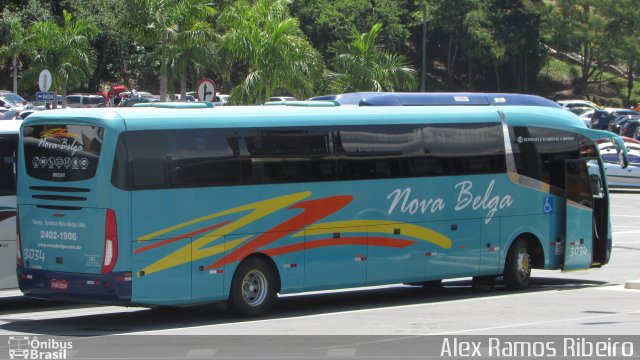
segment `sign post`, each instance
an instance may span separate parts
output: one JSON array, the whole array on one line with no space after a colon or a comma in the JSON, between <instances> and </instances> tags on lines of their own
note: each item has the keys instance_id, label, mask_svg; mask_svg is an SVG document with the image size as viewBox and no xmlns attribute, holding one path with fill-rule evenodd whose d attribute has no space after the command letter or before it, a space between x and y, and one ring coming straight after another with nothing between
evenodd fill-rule
<instances>
[{"instance_id":1,"label":"sign post","mask_svg":"<svg viewBox=\"0 0 640 360\"><path fill-rule=\"evenodd\" d=\"M39 83L38 81L40 92L36 92L36 100L39 101L52 102L53 108L57 108L57 97L55 92L48 92L52 84L52 76L49 70L45 69L40 72L39 77Z\"/></svg>"},{"instance_id":2,"label":"sign post","mask_svg":"<svg viewBox=\"0 0 640 360\"><path fill-rule=\"evenodd\" d=\"M212 101L216 94L216 90L215 83L210 79L206 78L202 78L197 85L196 92L196 96L199 101Z\"/></svg>"}]
</instances>

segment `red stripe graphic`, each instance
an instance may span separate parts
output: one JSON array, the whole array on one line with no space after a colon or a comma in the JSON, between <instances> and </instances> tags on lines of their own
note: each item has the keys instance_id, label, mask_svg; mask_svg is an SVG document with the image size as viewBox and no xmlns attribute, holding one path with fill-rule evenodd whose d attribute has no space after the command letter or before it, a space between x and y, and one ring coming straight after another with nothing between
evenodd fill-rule
<instances>
[{"instance_id":1,"label":"red stripe graphic","mask_svg":"<svg viewBox=\"0 0 640 360\"><path fill-rule=\"evenodd\" d=\"M288 209L303 209L302 213L278 225L238 248L219 260L205 267L205 270L216 268L220 268L227 264L239 261L259 248L266 246L280 239L336 212L343 208L352 201L353 196L336 196L326 198L299 202Z\"/></svg>"}]
</instances>

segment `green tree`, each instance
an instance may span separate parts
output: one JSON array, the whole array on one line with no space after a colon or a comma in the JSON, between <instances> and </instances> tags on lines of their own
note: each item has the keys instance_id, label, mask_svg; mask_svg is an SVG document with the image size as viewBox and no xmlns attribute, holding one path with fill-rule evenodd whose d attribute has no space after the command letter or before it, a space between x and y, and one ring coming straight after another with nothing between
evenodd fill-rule
<instances>
[{"instance_id":1,"label":"green tree","mask_svg":"<svg viewBox=\"0 0 640 360\"><path fill-rule=\"evenodd\" d=\"M14 93L18 93L18 77L19 57L27 52L28 46L28 34L17 16L13 15L6 11L3 11L3 18L8 30L9 37L7 43L7 44L0 46L0 58L11 58L12 66L13 90Z\"/></svg>"},{"instance_id":2,"label":"green tree","mask_svg":"<svg viewBox=\"0 0 640 360\"><path fill-rule=\"evenodd\" d=\"M89 43L89 37L95 32L95 28L83 21L73 20L70 13L63 11L63 26L59 26L55 21L51 20L34 24L30 31L32 35L28 54L33 64L24 74L25 78L35 81L40 71L46 68L52 72L52 87L61 93L63 101L62 105L66 108L66 97L68 89L80 86L88 81L94 73L95 67L95 52Z\"/></svg>"},{"instance_id":3,"label":"green tree","mask_svg":"<svg viewBox=\"0 0 640 360\"><path fill-rule=\"evenodd\" d=\"M207 0L140 0L133 5L134 16L129 16L126 23L132 30L135 39L141 44L149 48L159 67L160 73L160 84L159 89L161 101L165 101L167 96L167 86L172 69L176 69L179 73L184 66L184 58L190 54L195 54L194 48L203 44L210 29L205 20L214 14L214 9L209 6Z\"/></svg>"},{"instance_id":4,"label":"green tree","mask_svg":"<svg viewBox=\"0 0 640 360\"><path fill-rule=\"evenodd\" d=\"M602 6L603 12L608 20L606 35L609 41L614 58L618 60L616 65L623 65L619 67L624 70L627 81L627 89L625 98L625 105L628 106L634 105L631 98L634 85L634 79L637 70L640 65L640 8L635 0L602 0Z\"/></svg>"},{"instance_id":5,"label":"green tree","mask_svg":"<svg viewBox=\"0 0 640 360\"><path fill-rule=\"evenodd\" d=\"M207 20L214 15L215 11L204 2L197 0L191 0L187 1L182 1L177 14L177 25L178 29L177 36L177 41L173 44L172 51L172 60L171 65L172 73L180 77L180 87L181 99L185 99L187 90L187 79L190 70L194 70L196 73L213 63L215 59L215 53L213 43L214 31L212 25Z\"/></svg>"},{"instance_id":6,"label":"green tree","mask_svg":"<svg viewBox=\"0 0 640 360\"><path fill-rule=\"evenodd\" d=\"M336 55L330 62L332 72L329 77L329 90L335 92L374 91L389 91L414 89L416 85L416 73L405 56L385 51L380 46L378 38L382 25L378 23L373 26L369 32L361 34L354 29L352 33L350 42L338 41L329 49Z\"/></svg>"},{"instance_id":7,"label":"green tree","mask_svg":"<svg viewBox=\"0 0 640 360\"><path fill-rule=\"evenodd\" d=\"M464 50L463 45L464 40L468 37L467 28L465 22L469 14L473 14L478 8L480 0L431 0L427 2L427 16L429 20L429 26L432 31L432 36L437 37L438 34L442 34L445 38L443 47L445 54L445 67L447 74L447 79L446 83L450 86L452 85L455 72L455 66L460 57L460 53Z\"/></svg>"},{"instance_id":8,"label":"green tree","mask_svg":"<svg viewBox=\"0 0 640 360\"><path fill-rule=\"evenodd\" d=\"M290 17L286 0L258 0L254 2L240 0L223 12L219 20L225 32L220 38L220 55L226 67L222 69L223 76L229 80L232 70L236 71L238 64L248 67L248 73L241 84L232 89L231 97L234 102L247 103L261 102L269 99L276 90L290 93L295 96L302 98L312 95L315 87L322 77L323 67L320 55L309 43L300 29L297 19Z\"/></svg>"},{"instance_id":9,"label":"green tree","mask_svg":"<svg viewBox=\"0 0 640 360\"><path fill-rule=\"evenodd\" d=\"M552 33L545 36L550 39L552 48L568 53L573 52L579 54L574 60L578 62L580 67L580 72L573 85L575 93L580 93L585 87L601 74L608 64L610 52L608 39L606 33L606 21L598 7L603 5L597 0L556 0L555 5L545 21L548 26L545 30Z\"/></svg>"},{"instance_id":10,"label":"green tree","mask_svg":"<svg viewBox=\"0 0 640 360\"><path fill-rule=\"evenodd\" d=\"M381 23L385 31L380 36L380 42L385 48L395 52L409 52L414 51L410 38L414 27L422 23L422 17L414 14L417 10L421 14L424 7L421 2L411 0L399 1L377 0L336 0L332 1L320 0L293 0L290 6L293 15L299 19L301 28L313 44L323 55L327 54L330 45L339 40L343 40L350 37L354 27L361 32L369 31L374 24Z\"/></svg>"}]
</instances>

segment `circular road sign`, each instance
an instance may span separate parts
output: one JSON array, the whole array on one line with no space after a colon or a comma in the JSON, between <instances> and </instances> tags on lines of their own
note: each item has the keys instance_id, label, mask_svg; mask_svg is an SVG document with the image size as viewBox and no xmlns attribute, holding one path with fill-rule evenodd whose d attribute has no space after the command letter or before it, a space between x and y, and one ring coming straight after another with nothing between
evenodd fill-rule
<instances>
[{"instance_id":1,"label":"circular road sign","mask_svg":"<svg viewBox=\"0 0 640 360\"><path fill-rule=\"evenodd\" d=\"M203 101L212 101L216 94L216 89L215 84L212 79L204 78L199 81L196 89L196 93L198 100Z\"/></svg>"},{"instance_id":2,"label":"circular road sign","mask_svg":"<svg viewBox=\"0 0 640 360\"><path fill-rule=\"evenodd\" d=\"M50 71L46 69L40 72L39 77L39 88L41 92L48 92L51 86L52 81L52 77Z\"/></svg>"}]
</instances>

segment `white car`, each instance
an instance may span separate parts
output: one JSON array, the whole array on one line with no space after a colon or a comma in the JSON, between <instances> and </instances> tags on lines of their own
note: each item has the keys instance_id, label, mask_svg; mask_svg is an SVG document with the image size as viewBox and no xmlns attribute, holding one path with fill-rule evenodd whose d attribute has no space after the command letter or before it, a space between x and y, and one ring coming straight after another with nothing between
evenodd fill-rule
<instances>
[{"instance_id":1,"label":"white car","mask_svg":"<svg viewBox=\"0 0 640 360\"><path fill-rule=\"evenodd\" d=\"M23 110L32 109L34 106L19 95L11 92L10 91L0 90L0 107L7 109L14 109L19 111Z\"/></svg>"},{"instance_id":2,"label":"white car","mask_svg":"<svg viewBox=\"0 0 640 360\"><path fill-rule=\"evenodd\" d=\"M629 165L624 169L621 167L619 157L616 148L610 143L603 143L599 145L600 152L602 157L609 187L616 188L640 187L640 142L627 138L623 138L627 149L629 160Z\"/></svg>"},{"instance_id":3,"label":"white car","mask_svg":"<svg viewBox=\"0 0 640 360\"><path fill-rule=\"evenodd\" d=\"M292 101L296 101L298 100L294 97L282 96L278 96L276 97L270 97L269 102L277 102Z\"/></svg>"},{"instance_id":4,"label":"white car","mask_svg":"<svg viewBox=\"0 0 640 360\"><path fill-rule=\"evenodd\" d=\"M215 106L222 106L228 103L230 95L222 94L219 94L215 95L212 101L212 102L214 105Z\"/></svg>"},{"instance_id":5,"label":"white car","mask_svg":"<svg viewBox=\"0 0 640 360\"><path fill-rule=\"evenodd\" d=\"M590 108L595 110L596 109L602 109L602 107L590 101L586 100L560 100L556 102L562 107L562 108L570 111L575 108Z\"/></svg>"},{"instance_id":6,"label":"white car","mask_svg":"<svg viewBox=\"0 0 640 360\"><path fill-rule=\"evenodd\" d=\"M591 128L591 119L595 110L589 110L579 115L579 119L583 121L587 127Z\"/></svg>"}]
</instances>

